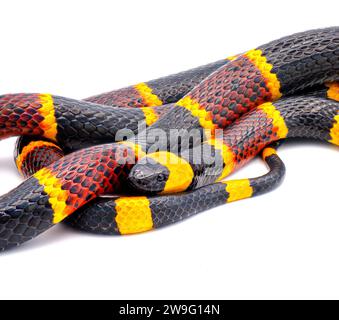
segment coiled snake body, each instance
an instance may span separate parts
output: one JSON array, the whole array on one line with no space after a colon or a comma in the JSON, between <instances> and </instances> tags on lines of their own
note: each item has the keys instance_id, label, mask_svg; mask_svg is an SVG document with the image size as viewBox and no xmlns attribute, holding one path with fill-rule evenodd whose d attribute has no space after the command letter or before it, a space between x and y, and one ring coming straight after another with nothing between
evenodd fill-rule
<instances>
[{"instance_id":1,"label":"coiled snake body","mask_svg":"<svg viewBox=\"0 0 339 320\"><path fill-rule=\"evenodd\" d=\"M43 145L54 149L55 157L47 167L45 158L39 164L44 167L17 188L0 198L0 250L17 245L34 237L74 213L78 214L69 222L87 230L98 231L99 210L112 210L111 221L105 220L107 232L133 233L143 231L178 220L209 207L206 201L189 201L203 195L201 189L182 195L175 195L132 198L130 204L137 200L138 208L149 208L130 217L130 210L116 209L127 206L128 198L102 199L83 207L88 203L103 195L123 192L131 184L135 187L152 191L175 192L199 187L208 188L222 202L236 200L254 195L257 188L268 189L281 179L284 167L273 151L265 151L264 156L271 169L269 175L257 180L243 180L224 184L204 185L224 177L260 152L272 142L291 136L297 136L326 139L338 146L338 103L325 98L337 99L337 85L333 83L325 90L317 88L325 83L339 80L339 28L335 27L301 33L280 39L224 61L217 62L206 68L206 74L199 69L202 77L192 90L172 95L174 100L159 97L155 89L143 84L82 102L48 95L5 95L0 98L0 136L22 135L43 138L60 146ZM173 142L170 138L160 142L159 149L165 153L165 162L159 160L159 153L146 156L147 164L142 162L133 168L134 163L152 151L153 143L147 139L154 129L168 133L173 129L195 130L200 133L184 145L178 144L175 153L168 151ZM222 167L201 164L195 167L185 155L187 148L198 147L201 143L208 144L221 159ZM143 119L148 127L143 135L139 134L136 139L101 145L97 143L116 141L117 128L129 128L131 132L138 132L134 124ZM32 173L36 170L24 164L25 160L21 158L16 162L25 175ZM188 213L176 215L180 199L190 205ZM287 95L298 94L307 90L319 90L317 95L311 94L277 100ZM98 209L94 224L89 223L88 213L92 205ZM158 204L163 205L166 219L160 219L160 211L153 210ZM31 142L24 140L19 145L20 156ZM161 169L162 186L154 185L154 177L159 178L158 165ZM105 107L92 103L93 101L125 107ZM219 140L215 134L217 129L222 129L225 138ZM182 160L179 164L169 161L176 157ZM63 152L67 152L79 150L60 158ZM163 107L159 106L164 102L173 103ZM178 186L177 177L184 177ZM130 184L125 184L129 173ZM148 173L149 165L155 166ZM158 108L143 108L152 105ZM125 108L135 106L142 109Z\"/></svg>"}]
</instances>

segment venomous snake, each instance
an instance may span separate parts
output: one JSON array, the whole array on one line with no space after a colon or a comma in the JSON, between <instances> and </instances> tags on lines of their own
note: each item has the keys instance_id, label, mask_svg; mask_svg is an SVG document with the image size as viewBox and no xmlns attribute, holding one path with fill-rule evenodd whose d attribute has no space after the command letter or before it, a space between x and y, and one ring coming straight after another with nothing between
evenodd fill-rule
<instances>
[{"instance_id":1,"label":"venomous snake","mask_svg":"<svg viewBox=\"0 0 339 320\"><path fill-rule=\"evenodd\" d=\"M105 211L107 232L131 233L143 231L179 220L186 216L208 208L209 200L196 201L194 197L201 198L205 188L216 194L215 203L237 200L255 195L262 185L262 190L266 190L264 181L269 181L268 186L273 186L283 175L283 166L272 148L264 149L264 157L271 169L267 176L258 180L244 180L224 184L220 182L209 186L204 185L222 178L257 154L272 142L283 138L297 136L327 139L338 146L338 103L325 98L338 99L337 83L330 84L327 90L320 88L324 83L339 80L339 28L334 27L300 33L277 40L229 59L212 64L193 89L186 87L168 101L157 94L156 87L145 83L105 95L99 96L97 102L120 106L110 108L88 101L79 101L48 95L5 95L0 98L0 137L19 135L48 139L44 147L54 147L58 154L47 167L45 159L40 159L41 170L36 172L18 187L0 198L0 249L6 249L31 239L69 216L69 222L87 230L98 231L98 223L95 227L89 221L88 213L91 207L97 206L96 222L100 221L99 212ZM148 197L105 199L94 200L103 195L130 191L130 186L147 186L149 177L159 177L158 172L150 175L143 173L146 165L142 162L133 168L134 164L154 148L152 132L160 129L170 138L162 140L156 147L165 153L165 160L180 159L179 164L171 165L172 161L160 164L169 171L162 188L151 191L174 192L202 187L184 194ZM210 147L222 161L222 167L201 165L193 169L189 158L182 159L184 153L191 148L196 148L202 144ZM139 208L147 207L146 214L138 216L139 228L133 228L134 224L127 210L117 209L128 205L128 200L137 201ZM196 134L184 144L170 135L172 129L196 130ZM227 144L215 135L221 129L225 137L238 136L241 132L247 141L229 139ZM139 133L133 140L129 135L116 139L117 129L129 128L129 133ZM167 204L172 204L171 211L163 211L168 218L160 219L162 210L156 211L157 204L165 205L164 198ZM178 209L179 199L188 204L186 214L177 214L183 208ZM35 172L24 165L24 161L17 161L25 175ZM24 139L18 145L20 155L31 142ZM134 125L142 119L148 127L140 132ZM298 125L313 118L317 121L311 121L299 131ZM322 107L318 109L308 105L320 102ZM60 147L68 154L60 159ZM173 182L184 176L180 186ZM304 93L308 90L313 90L318 94ZM238 145L230 145L229 141L237 141ZM158 164L158 155L152 164ZM259 128L259 135L252 132ZM238 146L238 158L234 147ZM162 107L163 102L171 104ZM218 199L218 192L224 192ZM174 144L177 150L170 149ZM109 212L111 220L107 223Z\"/></svg>"}]
</instances>

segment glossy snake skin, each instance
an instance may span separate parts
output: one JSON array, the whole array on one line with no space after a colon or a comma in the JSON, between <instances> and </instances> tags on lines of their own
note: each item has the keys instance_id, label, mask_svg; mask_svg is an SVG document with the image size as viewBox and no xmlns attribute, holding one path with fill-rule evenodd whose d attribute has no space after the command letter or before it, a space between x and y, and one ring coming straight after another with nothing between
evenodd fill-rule
<instances>
[{"instance_id":1,"label":"glossy snake skin","mask_svg":"<svg viewBox=\"0 0 339 320\"><path fill-rule=\"evenodd\" d=\"M189 147L198 147L201 142L209 143L215 139L216 130L239 125L237 119L258 107L267 115L271 115L273 127L279 98L310 89L330 81L339 80L339 27L308 31L280 39L237 56L222 65L171 106L164 114L156 115L157 119L135 138L121 142L94 146L71 153L43 168L15 189L0 198L0 248L3 249L20 244L36 236L77 211L86 204L103 195L128 191L129 185L126 180L135 163L153 150L154 144L149 138L156 128L168 133L173 129L195 130L199 133L186 145L168 139L162 140L157 148L167 153L173 142L177 145L177 151L170 153L172 158ZM13 135L22 135L43 137L51 142L61 143L58 116L59 107L65 99L48 95L33 95L21 96L5 95L0 98L0 136L5 137ZM176 192L190 187L196 174L193 169L183 183L177 190L173 179L166 179L172 181L162 192ZM335 115L331 119L330 135L335 145L337 134L337 119ZM69 118L75 128L79 122L82 126L86 124L85 116L79 108L80 118ZM237 147L242 151L239 160L247 162L247 149L252 146L244 144ZM78 138L74 138L74 143L66 136L62 146L70 150L77 144ZM278 126L272 130L280 138L287 138L282 133L286 133ZM181 166L169 168L174 170L174 177L181 173ZM159 106L162 102L155 99L156 95L151 91L152 104L156 101ZM249 195L250 185L246 184L243 188L245 194ZM184 171L192 166L187 160ZM130 180L135 185L132 177L137 169L133 169ZM287 117L281 116L287 126ZM272 109L264 107L268 102ZM244 125L245 131L252 127ZM249 153L252 157L254 146ZM262 143L258 147L258 153L262 147ZM123 116L121 122L127 121ZM97 141L91 136L89 140ZM139 181L146 177L138 177ZM286 104L286 98L281 103ZM227 174L229 167L225 166Z\"/></svg>"},{"instance_id":2,"label":"glossy snake skin","mask_svg":"<svg viewBox=\"0 0 339 320\"><path fill-rule=\"evenodd\" d=\"M249 112L226 128L221 137L210 139L200 146L182 152L177 163L169 161L177 156L166 151L148 154L135 165L129 175L129 182L140 192L180 192L195 189L221 180L244 165L254 157L265 147L275 141L290 138L303 138L320 140L339 146L339 84L333 83L327 91L319 92L306 95L288 97L272 103L268 102ZM327 94L338 101L326 98ZM335 95L331 95L334 91Z\"/></svg>"},{"instance_id":3,"label":"glossy snake skin","mask_svg":"<svg viewBox=\"0 0 339 320\"><path fill-rule=\"evenodd\" d=\"M56 138L51 141L42 140L42 137L28 133L18 139L15 154L16 165L21 174L27 178L43 167L60 158L60 149L65 154L85 147L107 142L121 140L117 134L121 128L127 130L134 134L145 127L153 123L171 108L171 103L177 101L209 75L220 67L228 63L231 59L224 59L206 65L165 77L87 98L82 101L43 94L6 95L5 97L11 101L7 104L3 104L3 109L6 114L2 119L6 130L11 132L7 135L15 135L14 128L26 123L18 123L18 116L11 108L22 114L22 110L17 109L17 105L24 105L29 114L35 113L39 115L43 106L43 97L50 97L54 104L56 125ZM30 96L37 105L31 105L27 100ZM3 130L2 138L7 131ZM51 143L55 144L53 149Z\"/></svg>"},{"instance_id":4,"label":"glossy snake skin","mask_svg":"<svg viewBox=\"0 0 339 320\"><path fill-rule=\"evenodd\" d=\"M202 187L196 190L178 194L159 196L142 196L118 197L114 199L97 199L89 206L85 206L77 211L66 220L66 223L78 229L95 233L111 235L120 235L138 233L160 228L181 221L201 212L227 203L263 194L275 188L283 179L285 172L285 166L278 156L275 151L276 146L272 145L264 149L262 156L270 171L266 174L260 177L247 179L224 181Z\"/></svg>"}]
</instances>

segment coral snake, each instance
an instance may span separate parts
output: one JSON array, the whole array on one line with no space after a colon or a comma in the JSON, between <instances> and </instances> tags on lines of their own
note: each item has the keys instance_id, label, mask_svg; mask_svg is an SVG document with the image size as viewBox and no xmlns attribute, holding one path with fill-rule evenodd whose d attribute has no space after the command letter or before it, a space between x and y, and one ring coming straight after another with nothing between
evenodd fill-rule
<instances>
[{"instance_id":1,"label":"coral snake","mask_svg":"<svg viewBox=\"0 0 339 320\"><path fill-rule=\"evenodd\" d=\"M270 143L294 136L326 140L339 145L338 86L335 82L339 80L339 28L333 27L300 33L277 40L241 54L191 71L97 96L81 101L43 94L26 94L6 95L0 96L0 137L26 136L19 141L17 164L24 175L34 174L15 189L0 198L0 249L3 250L31 239L68 217L69 223L85 230L107 233L134 233L159 227L219 204L252 196L271 189L281 180L285 168ZM220 180L262 151L271 172L263 177L208 184ZM101 196L131 192L131 186L138 189L165 193L193 189L183 194L123 197L111 199L97 199ZM204 162L197 165L191 161L189 154L195 150L208 146L217 161L208 164ZM174 129L197 132L185 143L170 134ZM160 130L166 134L166 139L160 139L154 151L154 133ZM221 130L223 138L216 136ZM326 90L322 87L327 82Z\"/></svg>"}]
</instances>

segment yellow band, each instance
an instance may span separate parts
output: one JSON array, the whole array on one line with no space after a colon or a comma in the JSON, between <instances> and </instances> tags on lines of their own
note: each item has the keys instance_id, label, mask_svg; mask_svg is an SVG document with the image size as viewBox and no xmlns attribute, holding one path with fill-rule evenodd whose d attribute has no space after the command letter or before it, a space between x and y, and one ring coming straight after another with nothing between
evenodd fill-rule
<instances>
[{"instance_id":1,"label":"yellow band","mask_svg":"<svg viewBox=\"0 0 339 320\"><path fill-rule=\"evenodd\" d=\"M219 178L218 177L217 181L220 181L234 171L235 167L235 160L234 162L235 157L234 153L232 151L229 146L225 145L220 139L207 139L206 143L212 146L217 150L219 150L221 154L223 159L224 167L223 171Z\"/></svg>"},{"instance_id":2,"label":"yellow band","mask_svg":"<svg viewBox=\"0 0 339 320\"><path fill-rule=\"evenodd\" d=\"M288 129L285 122L284 118L282 117L280 113L270 101L259 106L258 109L263 111L267 116L268 118L272 119L272 124L274 128L276 128L277 132L277 136L280 140L281 139L286 137L288 133Z\"/></svg>"},{"instance_id":3,"label":"yellow band","mask_svg":"<svg viewBox=\"0 0 339 320\"><path fill-rule=\"evenodd\" d=\"M38 180L40 185L44 187L44 191L49 197L49 202L52 208L54 213L53 218L53 223L55 224L61 221L73 212L71 208L67 206L66 202L68 198L68 192L62 189L62 184L48 168L43 168L35 174L33 177Z\"/></svg>"},{"instance_id":4,"label":"yellow band","mask_svg":"<svg viewBox=\"0 0 339 320\"><path fill-rule=\"evenodd\" d=\"M176 105L184 108L190 111L193 116L198 118L200 124L202 128L207 129L212 131L212 134L217 126L212 122L210 114L204 109L200 106L198 102L191 98L191 97L188 96L183 98L176 103Z\"/></svg>"},{"instance_id":5,"label":"yellow band","mask_svg":"<svg viewBox=\"0 0 339 320\"><path fill-rule=\"evenodd\" d=\"M334 117L334 122L333 126L330 131L331 140L330 138L329 142L331 143L339 146L339 114Z\"/></svg>"},{"instance_id":6,"label":"yellow band","mask_svg":"<svg viewBox=\"0 0 339 320\"><path fill-rule=\"evenodd\" d=\"M275 149L273 148L268 147L264 149L263 152L262 157L264 161L267 157L268 157L272 155L276 155L277 153Z\"/></svg>"},{"instance_id":7,"label":"yellow band","mask_svg":"<svg viewBox=\"0 0 339 320\"><path fill-rule=\"evenodd\" d=\"M39 95L41 106L41 107L38 111L40 115L44 118L40 124L41 127L44 132L44 137L45 137L51 140L56 141L57 133L57 124L55 114L54 104L52 96L48 94L41 94Z\"/></svg>"},{"instance_id":8,"label":"yellow band","mask_svg":"<svg viewBox=\"0 0 339 320\"><path fill-rule=\"evenodd\" d=\"M150 206L149 200L145 197L141 196L135 197L121 197L115 200L116 207L115 207L117 215L115 219L117 224L118 229L121 234L131 234L135 233L144 232L153 229L153 221Z\"/></svg>"},{"instance_id":9,"label":"yellow band","mask_svg":"<svg viewBox=\"0 0 339 320\"><path fill-rule=\"evenodd\" d=\"M134 87L138 92L142 98L146 107L159 106L163 104L159 97L153 93L151 88L145 83L140 83L134 86Z\"/></svg>"},{"instance_id":10,"label":"yellow band","mask_svg":"<svg viewBox=\"0 0 339 320\"><path fill-rule=\"evenodd\" d=\"M273 65L267 62L267 58L263 55L261 50L256 49L248 51L244 54L258 69L266 80L266 84L272 96L272 100L276 100L280 98L282 95L280 91L281 86L276 74L272 73L272 71Z\"/></svg>"},{"instance_id":11,"label":"yellow band","mask_svg":"<svg viewBox=\"0 0 339 320\"><path fill-rule=\"evenodd\" d=\"M330 99L337 101L339 101L339 84L338 82L334 82L332 83L327 83L326 85L328 88L327 93L327 97Z\"/></svg>"},{"instance_id":12,"label":"yellow band","mask_svg":"<svg viewBox=\"0 0 339 320\"><path fill-rule=\"evenodd\" d=\"M253 189L250 185L250 180L248 179L243 179L241 180L236 180L225 182L226 186L226 192L228 192L229 196L227 200L227 202L231 202L243 199L250 198L253 194Z\"/></svg>"},{"instance_id":13,"label":"yellow band","mask_svg":"<svg viewBox=\"0 0 339 320\"><path fill-rule=\"evenodd\" d=\"M145 121L148 127L149 126L151 125L158 120L158 116L157 114L152 107L142 107L141 109L144 114L145 118Z\"/></svg>"}]
</instances>

